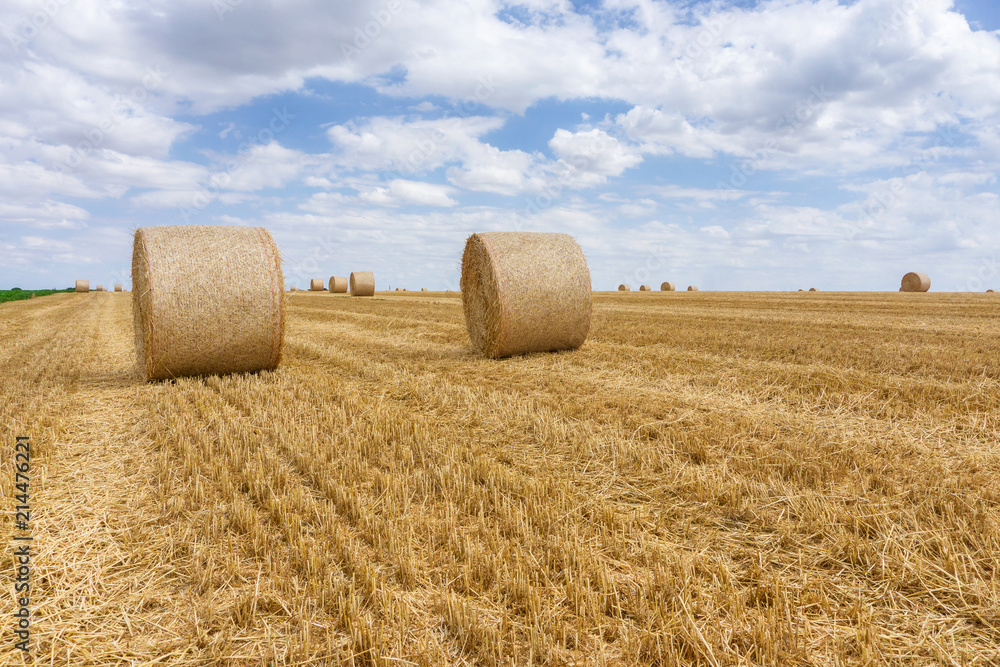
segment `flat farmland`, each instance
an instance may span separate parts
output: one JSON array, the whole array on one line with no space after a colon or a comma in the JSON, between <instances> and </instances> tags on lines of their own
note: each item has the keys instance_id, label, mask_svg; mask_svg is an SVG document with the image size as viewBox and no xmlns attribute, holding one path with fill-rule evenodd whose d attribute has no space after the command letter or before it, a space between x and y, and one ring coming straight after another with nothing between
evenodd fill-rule
<instances>
[{"instance_id":1,"label":"flat farmland","mask_svg":"<svg viewBox=\"0 0 1000 667\"><path fill-rule=\"evenodd\" d=\"M1000 302L996 294L806 293L597 293L590 337L579 351L487 361L471 353L458 293L379 294L372 300L302 292L290 296L283 362L275 372L145 383L136 376L130 293L61 294L0 305L0 431L7 446L1 464L5 532L13 535L13 443L17 434L32 440L32 645L36 664L376 665L998 665L1000 661ZM0 664L22 664L9 616L0 629ZM0 560L0 581L13 581L13 558ZM14 608L12 586L3 584L7 610Z\"/></svg>"}]
</instances>

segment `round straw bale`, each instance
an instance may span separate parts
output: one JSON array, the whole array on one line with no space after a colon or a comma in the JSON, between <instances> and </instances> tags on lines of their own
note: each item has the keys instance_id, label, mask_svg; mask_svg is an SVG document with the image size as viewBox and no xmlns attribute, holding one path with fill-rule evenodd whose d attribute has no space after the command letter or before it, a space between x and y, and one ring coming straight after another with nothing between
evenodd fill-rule
<instances>
[{"instance_id":1,"label":"round straw bale","mask_svg":"<svg viewBox=\"0 0 1000 667\"><path fill-rule=\"evenodd\" d=\"M812 292L817 292L820 290L816 289L818 288L812 287L807 291Z\"/></svg>"},{"instance_id":2,"label":"round straw bale","mask_svg":"<svg viewBox=\"0 0 1000 667\"><path fill-rule=\"evenodd\" d=\"M801 288L797 290L800 292L804 292L805 290Z\"/></svg>"},{"instance_id":3,"label":"round straw bale","mask_svg":"<svg viewBox=\"0 0 1000 667\"><path fill-rule=\"evenodd\" d=\"M425 292L429 290L425 287L424 287L420 289L422 290L420 291Z\"/></svg>"},{"instance_id":4,"label":"round straw bale","mask_svg":"<svg viewBox=\"0 0 1000 667\"><path fill-rule=\"evenodd\" d=\"M647 284L645 284L640 286L639 291L651 291L651 286Z\"/></svg>"},{"instance_id":5,"label":"round straw bale","mask_svg":"<svg viewBox=\"0 0 1000 667\"><path fill-rule=\"evenodd\" d=\"M76 280L75 285L75 292L89 292L89 280Z\"/></svg>"},{"instance_id":6,"label":"round straw bale","mask_svg":"<svg viewBox=\"0 0 1000 667\"><path fill-rule=\"evenodd\" d=\"M310 282L310 291L323 291L324 289L323 280L319 278L313 278Z\"/></svg>"},{"instance_id":7,"label":"round straw bale","mask_svg":"<svg viewBox=\"0 0 1000 667\"><path fill-rule=\"evenodd\" d=\"M115 284L114 287L114 291L117 292L122 292L122 285L120 284Z\"/></svg>"},{"instance_id":8,"label":"round straw bale","mask_svg":"<svg viewBox=\"0 0 1000 667\"><path fill-rule=\"evenodd\" d=\"M330 293L346 293L348 290L348 277L331 276L329 280L328 289Z\"/></svg>"},{"instance_id":9,"label":"round straw bale","mask_svg":"<svg viewBox=\"0 0 1000 667\"><path fill-rule=\"evenodd\" d=\"M687 289L687 291L699 291L699 288L696 286L688 286Z\"/></svg>"},{"instance_id":10,"label":"round straw bale","mask_svg":"<svg viewBox=\"0 0 1000 667\"><path fill-rule=\"evenodd\" d=\"M931 284L931 280L927 274L914 272L909 272L902 277L901 286L901 291L908 292L925 292L929 291Z\"/></svg>"},{"instance_id":11,"label":"round straw bale","mask_svg":"<svg viewBox=\"0 0 1000 667\"><path fill-rule=\"evenodd\" d=\"M374 296L375 292L375 280L372 272L362 271L364 272L352 272L349 279L350 287L350 292L352 296Z\"/></svg>"},{"instance_id":12,"label":"round straw bale","mask_svg":"<svg viewBox=\"0 0 1000 667\"><path fill-rule=\"evenodd\" d=\"M578 348L585 340L590 328L592 297L590 274L582 251L574 239L567 234L527 232L490 232L473 234L467 240L462 259L461 288L466 325L474 349L486 356L495 358L527 353Z\"/></svg>"},{"instance_id":13,"label":"round straw bale","mask_svg":"<svg viewBox=\"0 0 1000 667\"><path fill-rule=\"evenodd\" d=\"M618 287L618 291L631 291L631 287L629 285L625 284L620 284Z\"/></svg>"},{"instance_id":14,"label":"round straw bale","mask_svg":"<svg viewBox=\"0 0 1000 667\"><path fill-rule=\"evenodd\" d=\"M662 282L661 285L661 291L676 291L676 287L674 283L670 282Z\"/></svg>"},{"instance_id":15,"label":"round straw bale","mask_svg":"<svg viewBox=\"0 0 1000 667\"><path fill-rule=\"evenodd\" d=\"M397 287L396 289L395 287L395 291L400 292L398 291L402 291L402 288Z\"/></svg>"},{"instance_id":16,"label":"round straw bale","mask_svg":"<svg viewBox=\"0 0 1000 667\"><path fill-rule=\"evenodd\" d=\"M163 379L187 375L220 374L274 369L278 365L282 351L285 321L284 282L278 249L268 231L261 227L187 225L138 228L134 237L132 276L135 293L133 303L137 354L141 372L148 379Z\"/></svg>"},{"instance_id":17,"label":"round straw bale","mask_svg":"<svg viewBox=\"0 0 1000 667\"><path fill-rule=\"evenodd\" d=\"M99 285L96 286L96 291L100 292L105 290L104 289L103 286Z\"/></svg>"},{"instance_id":18,"label":"round straw bale","mask_svg":"<svg viewBox=\"0 0 1000 667\"><path fill-rule=\"evenodd\" d=\"M986 292L987 293L995 293L995 290L991 289L987 289Z\"/></svg>"},{"instance_id":19,"label":"round straw bale","mask_svg":"<svg viewBox=\"0 0 1000 667\"><path fill-rule=\"evenodd\" d=\"M291 292L297 292L298 290L299 289L295 286L291 286L290 291Z\"/></svg>"}]
</instances>

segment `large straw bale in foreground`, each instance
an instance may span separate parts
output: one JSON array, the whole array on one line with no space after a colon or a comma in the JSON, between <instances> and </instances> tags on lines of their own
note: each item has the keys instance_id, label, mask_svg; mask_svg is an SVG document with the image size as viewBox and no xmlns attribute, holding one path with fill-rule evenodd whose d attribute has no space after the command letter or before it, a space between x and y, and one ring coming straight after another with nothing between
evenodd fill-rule
<instances>
[{"instance_id":1,"label":"large straw bale in foreground","mask_svg":"<svg viewBox=\"0 0 1000 667\"><path fill-rule=\"evenodd\" d=\"M494 358L534 352L574 349L583 344L589 331L592 306L592 291L589 271L582 251L574 239L567 234L524 232L490 232L474 234L468 238L462 258L461 288L466 324L474 349L486 356Z\"/></svg>"},{"instance_id":2,"label":"large straw bale in foreground","mask_svg":"<svg viewBox=\"0 0 1000 667\"><path fill-rule=\"evenodd\" d=\"M661 285L661 291L676 291L676 287L674 283L670 282L663 282Z\"/></svg>"},{"instance_id":3,"label":"large straw bale in foreground","mask_svg":"<svg viewBox=\"0 0 1000 667\"><path fill-rule=\"evenodd\" d=\"M313 278L310 282L310 291L323 291L324 287L323 280L319 278Z\"/></svg>"},{"instance_id":4,"label":"large straw bale in foreground","mask_svg":"<svg viewBox=\"0 0 1000 667\"><path fill-rule=\"evenodd\" d=\"M89 292L89 280L75 280L75 292Z\"/></svg>"},{"instance_id":5,"label":"large straw bale in foreground","mask_svg":"<svg viewBox=\"0 0 1000 667\"><path fill-rule=\"evenodd\" d=\"M914 272L909 272L902 278L900 291L909 292L925 292L929 291L931 284L931 280L927 274Z\"/></svg>"},{"instance_id":6,"label":"large straw bale in foreground","mask_svg":"<svg viewBox=\"0 0 1000 667\"><path fill-rule=\"evenodd\" d=\"M132 273L134 290L133 307L139 368L147 379L163 379L186 375L219 374L274 369L278 364L282 351L285 317L283 279L278 248L266 229L252 227L192 225L138 228L134 238Z\"/></svg>"},{"instance_id":7,"label":"large straw bale in foreground","mask_svg":"<svg viewBox=\"0 0 1000 667\"><path fill-rule=\"evenodd\" d=\"M375 292L375 281L373 272L351 272L349 280L351 296L374 296Z\"/></svg>"},{"instance_id":8,"label":"large straw bale in foreground","mask_svg":"<svg viewBox=\"0 0 1000 667\"><path fill-rule=\"evenodd\" d=\"M331 276L329 280L328 287L328 291L331 293L346 293L348 290L348 277Z\"/></svg>"}]
</instances>

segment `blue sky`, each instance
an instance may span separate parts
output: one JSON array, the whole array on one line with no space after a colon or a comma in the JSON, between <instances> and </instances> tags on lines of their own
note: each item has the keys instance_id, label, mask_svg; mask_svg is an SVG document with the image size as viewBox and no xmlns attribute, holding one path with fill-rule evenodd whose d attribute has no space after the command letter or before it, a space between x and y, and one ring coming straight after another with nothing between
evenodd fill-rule
<instances>
[{"instance_id":1,"label":"blue sky","mask_svg":"<svg viewBox=\"0 0 1000 667\"><path fill-rule=\"evenodd\" d=\"M68 286L79 277L104 285L129 282L132 230L140 225L189 224L263 225L282 248L287 285L308 286L308 279L372 269L380 287L456 289L463 241L471 232L495 230L564 231L576 237L588 258L595 290L667 281L709 289L895 290L907 270L930 273L935 291L1000 289L1000 190L1000 5L990 0L742 0L706 2L639 0L444 1L182 0L137 3L13 0L0 13L0 287Z\"/></svg>"}]
</instances>

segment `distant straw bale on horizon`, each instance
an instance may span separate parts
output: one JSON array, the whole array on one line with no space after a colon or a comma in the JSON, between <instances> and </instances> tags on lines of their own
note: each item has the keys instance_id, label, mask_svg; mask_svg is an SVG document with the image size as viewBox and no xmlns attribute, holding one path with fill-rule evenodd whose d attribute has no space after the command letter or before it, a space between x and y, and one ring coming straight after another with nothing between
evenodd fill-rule
<instances>
[{"instance_id":1,"label":"distant straw bale on horizon","mask_svg":"<svg viewBox=\"0 0 1000 667\"><path fill-rule=\"evenodd\" d=\"M122 292L122 285L120 284L115 284L114 287L114 291L117 292Z\"/></svg>"},{"instance_id":2,"label":"distant straw bale on horizon","mask_svg":"<svg viewBox=\"0 0 1000 667\"><path fill-rule=\"evenodd\" d=\"M627 291L625 292L631 291L631 287L629 285L625 284L620 284L618 287L618 291Z\"/></svg>"},{"instance_id":3,"label":"distant straw bale on horizon","mask_svg":"<svg viewBox=\"0 0 1000 667\"><path fill-rule=\"evenodd\" d=\"M132 278L134 288L133 313L137 355L141 373L149 380L194 375L224 374L274 369L279 364L283 344L285 319L284 282L279 251L267 229L259 227L204 225L140 227L134 235Z\"/></svg>"},{"instance_id":4,"label":"distant straw bale on horizon","mask_svg":"<svg viewBox=\"0 0 1000 667\"><path fill-rule=\"evenodd\" d=\"M695 291L699 291L699 288L696 286L690 285L687 287L687 291L691 291L691 292Z\"/></svg>"},{"instance_id":5,"label":"distant straw bale on horizon","mask_svg":"<svg viewBox=\"0 0 1000 667\"><path fill-rule=\"evenodd\" d=\"M671 282L662 282L661 285L661 291L676 291L676 285Z\"/></svg>"},{"instance_id":6,"label":"distant straw bale on horizon","mask_svg":"<svg viewBox=\"0 0 1000 667\"><path fill-rule=\"evenodd\" d=\"M528 232L488 232L471 235L467 240L462 260L461 289L466 325L474 349L487 357L502 357L520 354L578 348L585 340L590 328L592 305L592 289L589 270L581 248L568 234Z\"/></svg>"},{"instance_id":7,"label":"distant straw bale on horizon","mask_svg":"<svg viewBox=\"0 0 1000 667\"><path fill-rule=\"evenodd\" d=\"M329 280L328 291L331 293L347 293L349 286L349 282L347 277L331 276Z\"/></svg>"},{"instance_id":8,"label":"distant straw bale on horizon","mask_svg":"<svg viewBox=\"0 0 1000 667\"><path fill-rule=\"evenodd\" d=\"M909 292L928 292L931 286L931 282L930 278L927 274L916 272L909 272L903 276L901 283L900 291Z\"/></svg>"},{"instance_id":9,"label":"distant straw bale on horizon","mask_svg":"<svg viewBox=\"0 0 1000 667\"><path fill-rule=\"evenodd\" d=\"M90 292L89 284L89 280L75 280L75 292L79 293L84 292Z\"/></svg>"},{"instance_id":10,"label":"distant straw bale on horizon","mask_svg":"<svg viewBox=\"0 0 1000 667\"><path fill-rule=\"evenodd\" d=\"M639 291L652 291L651 286L647 284L644 284L640 286Z\"/></svg>"},{"instance_id":11,"label":"distant straw bale on horizon","mask_svg":"<svg viewBox=\"0 0 1000 667\"><path fill-rule=\"evenodd\" d=\"M324 291L324 281L319 278L313 278L310 282L310 291Z\"/></svg>"}]
</instances>

